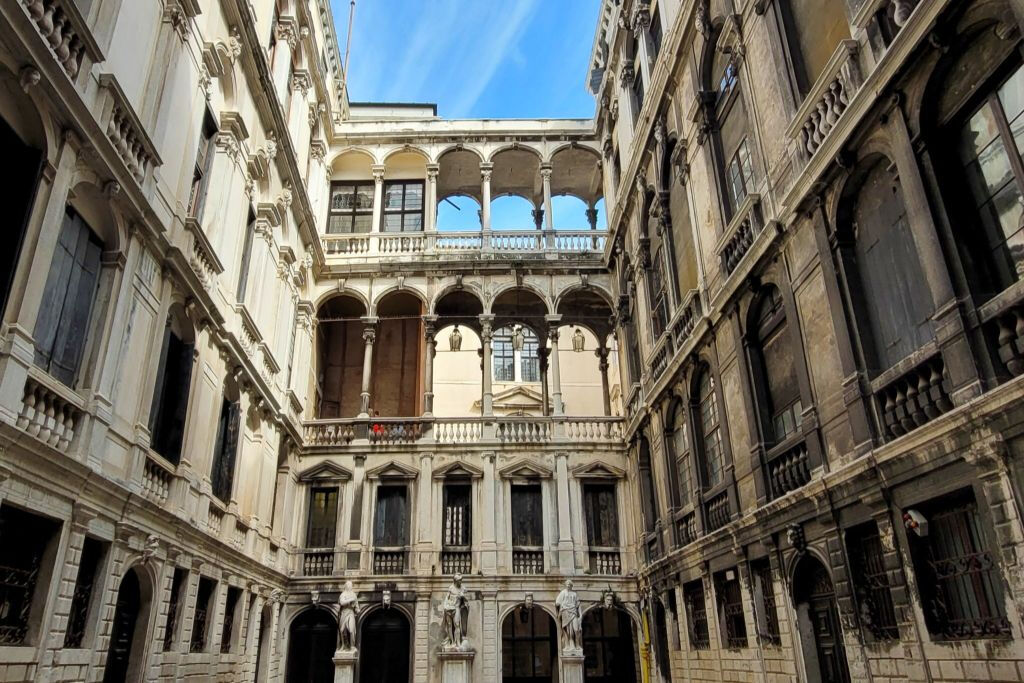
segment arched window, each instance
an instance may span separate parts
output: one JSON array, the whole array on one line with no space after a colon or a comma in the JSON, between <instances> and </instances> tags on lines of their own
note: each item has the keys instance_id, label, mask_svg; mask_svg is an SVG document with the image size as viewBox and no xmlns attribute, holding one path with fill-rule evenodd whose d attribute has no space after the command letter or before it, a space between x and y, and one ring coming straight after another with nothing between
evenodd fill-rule
<instances>
[{"instance_id":1,"label":"arched window","mask_svg":"<svg viewBox=\"0 0 1024 683\"><path fill-rule=\"evenodd\" d=\"M690 503L693 490L691 452L690 438L686 412L682 402L677 402L672 410L667 433L667 445L670 457L674 459L679 506L684 507Z\"/></svg>"},{"instance_id":2,"label":"arched window","mask_svg":"<svg viewBox=\"0 0 1024 683\"><path fill-rule=\"evenodd\" d=\"M933 307L908 222L901 185L887 159L877 160L861 172L859 183L852 183L853 191L844 203L839 220L849 261L858 280L849 287L860 294L854 303L857 318L867 323L861 332L868 370L874 375L894 365L933 338L931 319ZM848 240L853 240L852 250Z\"/></svg>"},{"instance_id":3,"label":"arched window","mask_svg":"<svg viewBox=\"0 0 1024 683\"><path fill-rule=\"evenodd\" d=\"M641 437L639 446L638 465L641 486L645 531L649 534L653 532L656 526L658 509L651 462L649 441L645 437Z\"/></svg>"},{"instance_id":4,"label":"arched window","mask_svg":"<svg viewBox=\"0 0 1024 683\"><path fill-rule=\"evenodd\" d=\"M189 398L194 344L194 335L191 326L180 308L173 308L167 319L150 417L151 444L153 449L171 463L177 464L180 456Z\"/></svg>"},{"instance_id":5,"label":"arched window","mask_svg":"<svg viewBox=\"0 0 1024 683\"><path fill-rule=\"evenodd\" d=\"M211 485L213 494L222 502L226 503L232 498L236 459L240 441L241 419L241 406L237 396L237 389L232 386L226 388L222 401L217 427L211 474Z\"/></svg>"},{"instance_id":6,"label":"arched window","mask_svg":"<svg viewBox=\"0 0 1024 683\"><path fill-rule=\"evenodd\" d=\"M664 264L665 253L660 245L653 255L649 272L649 284L651 301L652 325L655 339L659 338L668 325L668 302Z\"/></svg>"},{"instance_id":7,"label":"arched window","mask_svg":"<svg viewBox=\"0 0 1024 683\"><path fill-rule=\"evenodd\" d=\"M703 485L708 488L713 488L723 481L725 460L722 441L720 418L714 379L709 368L703 368L695 384L694 422L697 430L696 436L701 452Z\"/></svg>"},{"instance_id":8,"label":"arched window","mask_svg":"<svg viewBox=\"0 0 1024 683\"><path fill-rule=\"evenodd\" d=\"M783 0L779 5L783 20L796 85L802 100L822 74L840 42L850 38L849 26L844 5L840 0Z\"/></svg>"},{"instance_id":9,"label":"arched window","mask_svg":"<svg viewBox=\"0 0 1024 683\"><path fill-rule=\"evenodd\" d=\"M758 399L763 438L769 444L779 443L797 431L800 424L802 407L799 387L796 375L796 356L798 349L791 341L787 332L785 309L778 289L770 285L753 305L751 311L749 334L751 341L751 363L755 380L755 389Z\"/></svg>"},{"instance_id":10,"label":"arched window","mask_svg":"<svg viewBox=\"0 0 1024 683\"><path fill-rule=\"evenodd\" d=\"M705 89L715 94L708 114L713 120L711 128L715 133L715 148L723 189L722 198L726 219L730 220L749 194L753 192L756 182L756 174L750 128L739 77L739 65L734 50L718 46L709 60L705 80Z\"/></svg>"}]
</instances>

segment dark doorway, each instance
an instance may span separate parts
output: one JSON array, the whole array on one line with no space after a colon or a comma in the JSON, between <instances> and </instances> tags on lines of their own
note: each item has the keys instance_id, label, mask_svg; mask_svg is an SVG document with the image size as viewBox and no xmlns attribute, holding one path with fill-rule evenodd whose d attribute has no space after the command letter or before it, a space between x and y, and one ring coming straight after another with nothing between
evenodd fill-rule
<instances>
[{"instance_id":1,"label":"dark doorway","mask_svg":"<svg viewBox=\"0 0 1024 683\"><path fill-rule=\"evenodd\" d=\"M261 614L259 629L257 635L257 648L255 668L255 679L256 683L263 683L267 680L268 658L266 654L269 649L269 641L272 630L271 619L272 621L272 613L269 607L265 606Z\"/></svg>"},{"instance_id":2,"label":"dark doorway","mask_svg":"<svg viewBox=\"0 0 1024 683\"><path fill-rule=\"evenodd\" d=\"M122 579L117 596L110 643L104 677L104 683L122 683L128 680L133 645L142 599L139 581L135 570L129 570Z\"/></svg>"},{"instance_id":3,"label":"dark doorway","mask_svg":"<svg viewBox=\"0 0 1024 683\"><path fill-rule=\"evenodd\" d=\"M585 659L585 682L590 683L637 683L636 670L633 646L634 642L632 623L628 615L622 610L599 607L590 610L583 618L583 640Z\"/></svg>"},{"instance_id":4,"label":"dark doorway","mask_svg":"<svg viewBox=\"0 0 1024 683\"><path fill-rule=\"evenodd\" d=\"M837 606L833 585L826 569L817 559L806 555L800 562L794 576L794 598L803 655L808 679L828 683L850 683Z\"/></svg>"},{"instance_id":5,"label":"dark doorway","mask_svg":"<svg viewBox=\"0 0 1024 683\"><path fill-rule=\"evenodd\" d=\"M376 610L367 617L359 630L360 635L359 656L359 682L364 683L406 683L410 680L409 673L410 647L410 624L401 611L395 608Z\"/></svg>"},{"instance_id":6,"label":"dark doorway","mask_svg":"<svg viewBox=\"0 0 1024 683\"><path fill-rule=\"evenodd\" d=\"M333 656L337 648L338 628L335 618L325 609L310 609L299 615L292 623L290 629L286 675L286 683L333 683L334 677Z\"/></svg>"},{"instance_id":7,"label":"dark doorway","mask_svg":"<svg viewBox=\"0 0 1024 683\"><path fill-rule=\"evenodd\" d=\"M22 140L6 122L0 119L0 146L8 159L8 168L19 169L3 185L4 204L8 221L8 231L5 237L5 248L0 251L0 317L3 316L11 288L29 216L34 199L41 168L42 155L39 151L25 144Z\"/></svg>"},{"instance_id":8,"label":"dark doorway","mask_svg":"<svg viewBox=\"0 0 1024 683\"><path fill-rule=\"evenodd\" d=\"M539 683L553 681L557 665L556 626L554 620L545 612L536 606L528 609L520 606L508 614L503 621L502 632L502 683Z\"/></svg>"}]
</instances>

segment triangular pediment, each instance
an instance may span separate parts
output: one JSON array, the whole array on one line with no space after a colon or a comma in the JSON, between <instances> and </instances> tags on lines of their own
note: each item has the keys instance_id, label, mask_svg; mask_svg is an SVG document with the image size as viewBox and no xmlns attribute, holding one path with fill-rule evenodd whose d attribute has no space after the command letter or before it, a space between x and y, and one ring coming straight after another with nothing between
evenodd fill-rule
<instances>
[{"instance_id":1,"label":"triangular pediment","mask_svg":"<svg viewBox=\"0 0 1024 683\"><path fill-rule=\"evenodd\" d=\"M572 472L574 477L580 478L609 479L618 479L625 478L625 471L619 468L599 462L581 464L573 468Z\"/></svg>"},{"instance_id":2,"label":"triangular pediment","mask_svg":"<svg viewBox=\"0 0 1024 683\"><path fill-rule=\"evenodd\" d=\"M438 479L463 477L470 478L479 478L483 476L482 470L472 465L462 462L452 462L433 471L433 478Z\"/></svg>"},{"instance_id":3,"label":"triangular pediment","mask_svg":"<svg viewBox=\"0 0 1024 683\"><path fill-rule=\"evenodd\" d=\"M300 482L308 482L314 480L341 480L346 481L351 479L352 473L345 468L331 461L326 461L313 466L299 473L298 478Z\"/></svg>"},{"instance_id":4,"label":"triangular pediment","mask_svg":"<svg viewBox=\"0 0 1024 683\"><path fill-rule=\"evenodd\" d=\"M537 478L550 478L553 471L545 466L531 460L523 459L513 463L500 470L500 476L507 479L516 478L534 479Z\"/></svg>"},{"instance_id":5,"label":"triangular pediment","mask_svg":"<svg viewBox=\"0 0 1024 683\"><path fill-rule=\"evenodd\" d=\"M542 394L526 386L517 385L493 394L492 403L493 412L498 415L519 415L538 416L542 414L543 400ZM478 413L480 409L480 402L478 398L474 403L474 408Z\"/></svg>"},{"instance_id":6,"label":"triangular pediment","mask_svg":"<svg viewBox=\"0 0 1024 683\"><path fill-rule=\"evenodd\" d=\"M366 476L371 479L386 478L395 478L408 479L415 478L418 474L418 470L406 464L396 461L390 461L372 469L368 470Z\"/></svg>"}]
</instances>

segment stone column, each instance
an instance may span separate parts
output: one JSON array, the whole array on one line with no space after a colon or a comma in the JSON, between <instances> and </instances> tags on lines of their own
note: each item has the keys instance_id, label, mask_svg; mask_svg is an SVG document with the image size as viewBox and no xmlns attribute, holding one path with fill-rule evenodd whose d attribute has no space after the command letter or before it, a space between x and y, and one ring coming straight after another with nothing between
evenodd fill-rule
<instances>
[{"instance_id":1,"label":"stone column","mask_svg":"<svg viewBox=\"0 0 1024 683\"><path fill-rule=\"evenodd\" d=\"M551 181L552 169L550 164L543 164L540 169L540 173L542 181L544 209L544 221L545 229L544 244L545 248L554 248L552 197L551 199Z\"/></svg>"},{"instance_id":2,"label":"stone column","mask_svg":"<svg viewBox=\"0 0 1024 683\"><path fill-rule=\"evenodd\" d=\"M598 211L592 204L586 211L586 216L589 226L591 230L597 230L597 225Z\"/></svg>"},{"instance_id":3,"label":"stone column","mask_svg":"<svg viewBox=\"0 0 1024 683\"><path fill-rule=\"evenodd\" d=\"M365 344L364 353L361 392L361 404L359 417L368 417L371 397L370 391L371 383L373 350L376 334L375 326L376 322L376 318L362 318L365 325L362 336Z\"/></svg>"},{"instance_id":4,"label":"stone column","mask_svg":"<svg viewBox=\"0 0 1024 683\"><path fill-rule=\"evenodd\" d=\"M491 217L490 209L491 199L491 178L493 167L493 163L480 163L481 177L481 209L482 249L489 249L490 245Z\"/></svg>"},{"instance_id":5,"label":"stone column","mask_svg":"<svg viewBox=\"0 0 1024 683\"><path fill-rule=\"evenodd\" d=\"M556 416L563 416L563 408L560 378L558 343L559 336L558 327L562 316L558 314L545 316L549 326L548 336L550 341L549 357L551 368L552 413Z\"/></svg>"},{"instance_id":6,"label":"stone column","mask_svg":"<svg viewBox=\"0 0 1024 683\"><path fill-rule=\"evenodd\" d=\"M562 452L556 454L555 460L556 470L555 474L556 480L557 515L558 531L558 564L561 571L566 574L572 574L575 564L574 560L570 513L568 462L568 453Z\"/></svg>"},{"instance_id":7,"label":"stone column","mask_svg":"<svg viewBox=\"0 0 1024 683\"><path fill-rule=\"evenodd\" d=\"M425 232L436 232L437 227L436 223L437 217L437 180L439 172L439 164L427 164L427 177L428 181L427 186Z\"/></svg>"},{"instance_id":8,"label":"stone column","mask_svg":"<svg viewBox=\"0 0 1024 683\"><path fill-rule=\"evenodd\" d=\"M482 392L481 411L483 416L493 416L492 364L491 351L493 315L481 315L479 318L481 325L482 363Z\"/></svg>"},{"instance_id":9,"label":"stone column","mask_svg":"<svg viewBox=\"0 0 1024 683\"><path fill-rule=\"evenodd\" d=\"M433 389L433 368L436 351L436 326L437 316L424 316L425 349L424 358L424 379L423 416L428 417L432 416L434 394Z\"/></svg>"},{"instance_id":10,"label":"stone column","mask_svg":"<svg viewBox=\"0 0 1024 683\"><path fill-rule=\"evenodd\" d=\"M384 176L386 167L382 165L373 165L371 169L374 181L374 192L371 232L381 232L382 225L383 199L383 190Z\"/></svg>"},{"instance_id":11,"label":"stone column","mask_svg":"<svg viewBox=\"0 0 1024 683\"><path fill-rule=\"evenodd\" d=\"M550 415L550 405L548 375L547 374L549 363L548 364L549 352L546 346L539 346L538 351L538 362L541 382L542 400L542 414L546 416Z\"/></svg>"},{"instance_id":12,"label":"stone column","mask_svg":"<svg viewBox=\"0 0 1024 683\"><path fill-rule=\"evenodd\" d=\"M288 16L281 16L273 29L276 41L274 49L272 68L273 82L280 100L283 104L287 100L288 78L292 63L292 55L298 41L297 23L294 17Z\"/></svg>"},{"instance_id":13,"label":"stone column","mask_svg":"<svg viewBox=\"0 0 1024 683\"><path fill-rule=\"evenodd\" d=\"M605 416L611 416L611 404L609 382L608 372L609 366L609 350L603 342L599 342L599 347L594 351L599 360L599 371L601 376L603 407Z\"/></svg>"}]
</instances>

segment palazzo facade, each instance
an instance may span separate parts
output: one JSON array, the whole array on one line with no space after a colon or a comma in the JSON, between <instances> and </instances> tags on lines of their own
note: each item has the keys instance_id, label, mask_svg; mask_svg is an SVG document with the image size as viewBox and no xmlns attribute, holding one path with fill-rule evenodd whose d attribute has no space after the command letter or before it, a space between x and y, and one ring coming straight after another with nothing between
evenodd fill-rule
<instances>
[{"instance_id":1,"label":"palazzo facade","mask_svg":"<svg viewBox=\"0 0 1024 683\"><path fill-rule=\"evenodd\" d=\"M0 6L0 136L9 171L0 314L0 681L467 682L649 683L655 681L1024 681L1024 281L1024 0L602 0L586 85L597 103L592 120L449 120L431 105L350 102L329 0L5 0ZM520 223L509 227L497 202L516 204Z\"/></svg>"}]
</instances>

